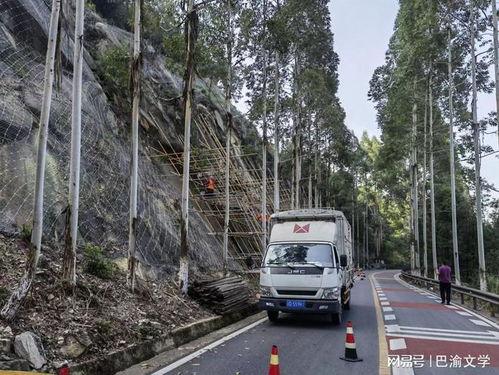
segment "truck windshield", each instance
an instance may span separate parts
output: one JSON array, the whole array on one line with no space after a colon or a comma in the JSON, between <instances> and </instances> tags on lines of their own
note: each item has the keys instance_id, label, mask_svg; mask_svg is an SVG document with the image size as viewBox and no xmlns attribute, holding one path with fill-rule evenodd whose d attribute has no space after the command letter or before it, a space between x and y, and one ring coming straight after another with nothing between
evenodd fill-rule
<instances>
[{"instance_id":1,"label":"truck windshield","mask_svg":"<svg viewBox=\"0 0 499 375\"><path fill-rule=\"evenodd\" d=\"M326 244L317 244L312 243L308 244L298 244L277 244L269 246L264 263L265 266L289 265L298 264L311 264L323 267L333 267L332 250L330 245Z\"/></svg>"}]
</instances>

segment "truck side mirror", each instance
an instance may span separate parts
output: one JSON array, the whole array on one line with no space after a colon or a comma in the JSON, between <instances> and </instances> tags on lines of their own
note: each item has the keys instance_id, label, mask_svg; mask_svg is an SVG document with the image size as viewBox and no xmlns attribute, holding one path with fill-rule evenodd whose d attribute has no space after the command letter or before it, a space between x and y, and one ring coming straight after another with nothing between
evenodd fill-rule
<instances>
[{"instance_id":1,"label":"truck side mirror","mask_svg":"<svg viewBox=\"0 0 499 375\"><path fill-rule=\"evenodd\" d=\"M340 266L342 267L346 267L348 262L347 261L347 255L345 254L341 254L340 257Z\"/></svg>"}]
</instances>

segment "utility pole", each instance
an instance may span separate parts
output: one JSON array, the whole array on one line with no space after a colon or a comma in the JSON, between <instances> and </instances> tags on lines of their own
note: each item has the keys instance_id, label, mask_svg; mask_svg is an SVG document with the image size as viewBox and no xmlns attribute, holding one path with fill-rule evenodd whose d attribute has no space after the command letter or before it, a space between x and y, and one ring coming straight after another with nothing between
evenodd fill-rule
<instances>
[{"instance_id":1,"label":"utility pole","mask_svg":"<svg viewBox=\"0 0 499 375\"><path fill-rule=\"evenodd\" d=\"M135 288L135 284L137 261L136 254L137 222L138 168L138 127L140 106L141 86L142 55L141 52L141 36L142 0L135 0L134 33L134 39L133 43L134 47L132 67L132 87L133 91L132 126L132 145L131 168L130 201L129 238L128 267L128 285L133 292Z\"/></svg>"},{"instance_id":2,"label":"utility pole","mask_svg":"<svg viewBox=\"0 0 499 375\"><path fill-rule=\"evenodd\" d=\"M227 52L227 58L228 68L227 73L226 96L227 127L226 136L226 154L225 177L225 213L224 224L223 247L223 259L225 272L228 268L228 247L229 237L228 237L230 218L230 163L231 143L232 121L233 120L231 110L232 84L232 36L233 38L232 27L231 0L227 0L227 25L228 29Z\"/></svg>"},{"instance_id":3,"label":"utility pole","mask_svg":"<svg viewBox=\"0 0 499 375\"><path fill-rule=\"evenodd\" d=\"M428 84L429 93L428 97L429 103L429 127L430 145L429 143L430 151L430 195L431 217L431 225L432 247L432 254L433 266L434 278L437 279L437 260L436 237L436 228L435 205L435 197L434 174L434 160L433 137L433 90L432 86L433 82L432 74L432 64L430 61L429 78L429 86Z\"/></svg>"},{"instance_id":4,"label":"utility pole","mask_svg":"<svg viewBox=\"0 0 499 375\"><path fill-rule=\"evenodd\" d=\"M46 162L46 150L54 76L54 68L56 55L59 23L61 4L61 0L53 0L52 5L45 66L43 96L39 124L37 159L34 208L33 227L30 248L25 272L21 279L17 288L12 294L0 313L1 317L8 321L12 320L24 300L30 289L37 270L38 263L41 253L41 247L43 228L44 181Z\"/></svg>"},{"instance_id":5,"label":"utility pole","mask_svg":"<svg viewBox=\"0 0 499 375\"><path fill-rule=\"evenodd\" d=\"M493 33L493 39L494 57L495 79L496 108L496 119L498 126L497 134L498 136L498 145L499 143L499 50L498 31L499 33L498 26L498 21L496 0L491 0L492 4L492 11Z\"/></svg>"},{"instance_id":6,"label":"utility pole","mask_svg":"<svg viewBox=\"0 0 499 375\"><path fill-rule=\"evenodd\" d=\"M480 125L478 122L477 107L477 93L476 70L475 39L475 20L474 13L475 9L473 0L471 1L470 24L471 51L472 69L472 91L473 95L472 104L472 117L473 121L472 125L474 136L475 179L475 197L477 232L478 251L479 261L479 270L480 288L483 292L487 290L486 272L485 265L483 231L482 217L481 194L481 177L480 173L481 163Z\"/></svg>"},{"instance_id":7,"label":"utility pole","mask_svg":"<svg viewBox=\"0 0 499 375\"><path fill-rule=\"evenodd\" d=\"M73 71L72 108L72 126L71 157L69 187L69 197L67 213L66 226L65 252L63 259L63 273L62 278L73 286L76 285L76 263L79 205L80 171L81 145L81 119L82 97L82 85L84 22L85 0L76 0Z\"/></svg>"},{"instance_id":8,"label":"utility pole","mask_svg":"<svg viewBox=\"0 0 499 375\"><path fill-rule=\"evenodd\" d=\"M190 160L191 142L190 144L193 99L192 91L194 76L194 57L195 43L197 35L197 30L195 30L197 23L197 14L194 5L194 0L188 0L187 4L186 51L186 68L184 94L184 143L183 166L182 200L181 209L181 234L179 274L180 290L182 294L186 295L188 290L189 250L189 241L188 237L189 221L189 190Z\"/></svg>"},{"instance_id":9,"label":"utility pole","mask_svg":"<svg viewBox=\"0 0 499 375\"><path fill-rule=\"evenodd\" d=\"M452 37L450 24L449 23L448 34L448 70L449 92L449 121L450 167L451 189L451 199L452 229L453 249L454 271L456 284L461 286L459 259L459 255L457 231L457 213L456 200L455 155L454 133L453 128L453 79L452 56Z\"/></svg>"}]
</instances>

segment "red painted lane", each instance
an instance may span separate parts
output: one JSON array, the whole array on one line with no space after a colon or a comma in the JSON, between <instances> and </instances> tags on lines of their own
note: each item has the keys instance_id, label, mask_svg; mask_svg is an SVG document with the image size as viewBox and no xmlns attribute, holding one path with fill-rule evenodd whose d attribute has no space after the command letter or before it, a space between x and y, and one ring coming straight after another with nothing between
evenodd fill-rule
<instances>
[{"instance_id":1,"label":"red painted lane","mask_svg":"<svg viewBox=\"0 0 499 375\"><path fill-rule=\"evenodd\" d=\"M437 355L445 355L449 361L453 355L464 359L462 361L464 366L465 362L464 357L470 356L475 357L473 363L476 365L479 356L488 355L490 359L490 364L486 367L499 367L499 345L469 343L457 342L411 338L404 337L407 349L393 351L389 350L389 354L399 354L424 355L425 360L430 360L431 357L435 361ZM391 338L396 339L401 337L387 336L388 343Z\"/></svg>"},{"instance_id":2,"label":"red painted lane","mask_svg":"<svg viewBox=\"0 0 499 375\"><path fill-rule=\"evenodd\" d=\"M403 308L416 309L424 309L439 310L452 311L444 306L446 305L441 304L433 303L423 303L401 302L394 302L390 301L390 306L393 307Z\"/></svg>"}]
</instances>

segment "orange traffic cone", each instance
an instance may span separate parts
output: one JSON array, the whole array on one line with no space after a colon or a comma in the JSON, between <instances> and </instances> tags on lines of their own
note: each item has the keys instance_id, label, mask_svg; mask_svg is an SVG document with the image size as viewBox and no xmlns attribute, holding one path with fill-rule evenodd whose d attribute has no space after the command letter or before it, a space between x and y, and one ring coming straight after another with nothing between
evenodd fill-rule
<instances>
[{"instance_id":1,"label":"orange traffic cone","mask_svg":"<svg viewBox=\"0 0 499 375\"><path fill-rule=\"evenodd\" d=\"M271 353L269 370L268 375L280 375L279 361L278 356L278 350L277 346L273 345Z\"/></svg>"},{"instance_id":2,"label":"orange traffic cone","mask_svg":"<svg viewBox=\"0 0 499 375\"><path fill-rule=\"evenodd\" d=\"M340 359L351 362L354 362L363 361L357 357L356 346L353 331L353 326L351 321L348 321L346 327L346 336L345 351L345 355L344 357L340 357Z\"/></svg>"}]
</instances>

